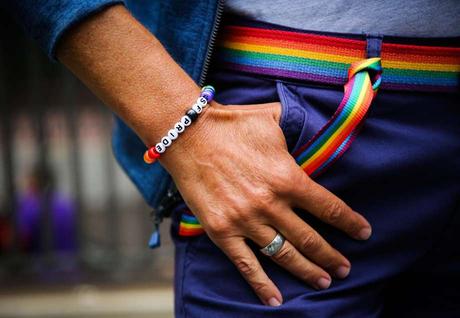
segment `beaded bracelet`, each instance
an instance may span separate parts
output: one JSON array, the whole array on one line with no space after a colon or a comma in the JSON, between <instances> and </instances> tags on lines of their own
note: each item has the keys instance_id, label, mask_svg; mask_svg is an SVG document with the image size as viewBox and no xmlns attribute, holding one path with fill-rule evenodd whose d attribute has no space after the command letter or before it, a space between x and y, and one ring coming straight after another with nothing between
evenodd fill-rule
<instances>
[{"instance_id":1,"label":"beaded bracelet","mask_svg":"<svg viewBox=\"0 0 460 318\"><path fill-rule=\"evenodd\" d=\"M183 133L187 127L191 125L198 117L199 115L213 99L215 94L215 90L212 86L208 85L202 88L200 95L195 103L191 108L186 111L184 116L175 124L173 128L168 131L167 135L162 138L161 141L154 146L148 149L144 154L144 161L148 164L152 164L155 160L159 158L161 154L165 152L166 148L170 146L174 140L178 138L179 134Z\"/></svg>"}]
</instances>

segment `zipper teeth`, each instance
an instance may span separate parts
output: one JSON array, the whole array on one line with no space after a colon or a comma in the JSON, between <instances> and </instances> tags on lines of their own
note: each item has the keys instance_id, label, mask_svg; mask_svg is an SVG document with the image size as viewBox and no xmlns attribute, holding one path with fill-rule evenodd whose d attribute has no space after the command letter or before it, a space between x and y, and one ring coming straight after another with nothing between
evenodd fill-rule
<instances>
[{"instance_id":1,"label":"zipper teeth","mask_svg":"<svg viewBox=\"0 0 460 318\"><path fill-rule=\"evenodd\" d=\"M219 0L217 6L217 10L211 35L208 48L206 54L201 74L199 80L199 84L200 86L204 85L204 82L206 78L209 67L212 52L213 52L214 47L217 35L217 33L221 20L223 10L224 6L224 0Z\"/></svg>"}]
</instances>

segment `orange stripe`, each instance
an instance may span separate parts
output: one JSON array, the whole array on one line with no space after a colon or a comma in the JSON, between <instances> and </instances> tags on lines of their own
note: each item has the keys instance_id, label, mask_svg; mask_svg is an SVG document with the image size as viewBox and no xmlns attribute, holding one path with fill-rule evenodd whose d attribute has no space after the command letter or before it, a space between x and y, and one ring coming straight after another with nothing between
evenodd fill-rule
<instances>
[{"instance_id":1,"label":"orange stripe","mask_svg":"<svg viewBox=\"0 0 460 318\"><path fill-rule=\"evenodd\" d=\"M417 54L409 54L411 53L403 54L401 52L395 53L386 51L382 49L381 58L382 56L382 61L405 61L413 63L436 64L460 64L460 58L453 56L429 56Z\"/></svg>"}]
</instances>

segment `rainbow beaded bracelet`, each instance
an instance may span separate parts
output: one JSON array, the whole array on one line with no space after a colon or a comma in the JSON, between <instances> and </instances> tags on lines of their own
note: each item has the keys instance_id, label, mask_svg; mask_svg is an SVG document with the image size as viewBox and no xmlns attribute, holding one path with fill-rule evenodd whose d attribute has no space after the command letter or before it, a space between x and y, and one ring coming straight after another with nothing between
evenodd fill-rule
<instances>
[{"instance_id":1,"label":"rainbow beaded bracelet","mask_svg":"<svg viewBox=\"0 0 460 318\"><path fill-rule=\"evenodd\" d=\"M149 148L144 154L144 161L148 164L152 164L155 160L159 158L161 154L165 152L167 147L171 146L172 142L178 138L179 134L183 133L187 127L191 125L198 117L207 106L213 99L215 94L215 90L212 86L208 85L202 88L200 95L196 101L191 108L187 110L184 116L175 124L173 128L168 131L167 135L160 139L162 140L154 146Z\"/></svg>"}]
</instances>

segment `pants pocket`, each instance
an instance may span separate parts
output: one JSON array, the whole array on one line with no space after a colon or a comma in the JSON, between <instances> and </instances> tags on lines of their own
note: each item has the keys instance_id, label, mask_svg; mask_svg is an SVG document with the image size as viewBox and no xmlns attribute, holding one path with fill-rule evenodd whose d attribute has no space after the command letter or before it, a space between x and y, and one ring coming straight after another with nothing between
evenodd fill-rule
<instances>
[{"instance_id":1,"label":"pants pocket","mask_svg":"<svg viewBox=\"0 0 460 318\"><path fill-rule=\"evenodd\" d=\"M301 104L298 98L297 87L291 84L287 84L278 80L276 84L277 93L281 104L282 112L281 110L280 126L285 136L289 152L293 153L306 142L306 138L308 127L309 116L307 108L307 105Z\"/></svg>"}]
</instances>

